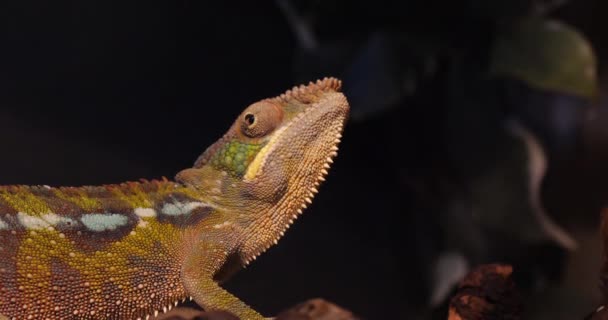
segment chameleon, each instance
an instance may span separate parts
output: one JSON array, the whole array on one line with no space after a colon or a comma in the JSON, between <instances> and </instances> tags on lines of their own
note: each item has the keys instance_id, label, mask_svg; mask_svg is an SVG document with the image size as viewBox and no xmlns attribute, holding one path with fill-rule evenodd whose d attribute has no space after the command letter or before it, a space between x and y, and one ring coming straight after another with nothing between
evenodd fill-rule
<instances>
[{"instance_id":1,"label":"chameleon","mask_svg":"<svg viewBox=\"0 0 608 320\"><path fill-rule=\"evenodd\" d=\"M189 298L206 310L227 310L242 319L265 319L262 315L220 286L234 272L246 266L279 240L294 221L311 202L335 158L349 111L348 101L341 91L341 81L335 78L325 78L295 87L276 97L262 100L248 106L223 136L204 151L191 167L178 172L174 179L144 180L97 186L61 187L16 185L0 186L0 319L149 319Z\"/></svg>"}]
</instances>

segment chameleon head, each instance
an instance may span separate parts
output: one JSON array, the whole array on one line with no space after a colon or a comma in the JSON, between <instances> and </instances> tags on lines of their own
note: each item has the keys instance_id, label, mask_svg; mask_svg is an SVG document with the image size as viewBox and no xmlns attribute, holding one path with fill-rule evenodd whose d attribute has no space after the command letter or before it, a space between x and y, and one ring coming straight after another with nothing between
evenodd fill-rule
<instances>
[{"instance_id":1,"label":"chameleon head","mask_svg":"<svg viewBox=\"0 0 608 320\"><path fill-rule=\"evenodd\" d=\"M286 205L305 201L317 192L316 188L326 174L333 157L337 155L337 145L340 141L342 129L348 113L349 106L343 94L339 92L340 82L335 79L326 79L304 86L296 87L278 98L265 100L254 104L244 111L241 117L244 123L243 128L249 129L249 119L259 119L264 128L258 131L268 132L264 145L248 165L243 177L243 182L250 186L246 190L254 197L272 202L282 202Z\"/></svg>"},{"instance_id":2,"label":"chameleon head","mask_svg":"<svg viewBox=\"0 0 608 320\"><path fill-rule=\"evenodd\" d=\"M223 138L207 149L196 162L195 168L205 168L217 172L225 172L224 177L231 183L224 183L223 196L225 201L239 205L244 204L245 213L255 214L261 212L276 225L285 222L278 234L284 231L293 219L312 198L337 152L337 145L340 141L342 129L348 116L349 106L345 96L340 92L341 82L334 78L327 78L296 87L277 97L256 102L244 110ZM231 189L227 185L238 186ZM256 208L255 212L247 208Z\"/></svg>"},{"instance_id":3,"label":"chameleon head","mask_svg":"<svg viewBox=\"0 0 608 320\"><path fill-rule=\"evenodd\" d=\"M336 153L342 130L348 114L349 106L345 96L340 92L341 82L334 78L326 78L316 82L296 87L277 97L263 100L252 104L241 113L228 132L201 155L195 164L195 168L209 166L216 170L228 173L234 179L239 180L249 186L244 189L248 196L269 201L276 201L288 193L298 193L303 201L322 179ZM295 189L302 189L303 195Z\"/></svg>"}]
</instances>

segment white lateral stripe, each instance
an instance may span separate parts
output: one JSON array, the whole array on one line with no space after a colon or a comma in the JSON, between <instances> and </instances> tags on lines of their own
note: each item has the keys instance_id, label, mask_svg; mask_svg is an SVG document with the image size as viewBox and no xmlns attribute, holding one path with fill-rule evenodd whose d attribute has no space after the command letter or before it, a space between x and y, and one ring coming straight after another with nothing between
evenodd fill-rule
<instances>
[{"instance_id":1,"label":"white lateral stripe","mask_svg":"<svg viewBox=\"0 0 608 320\"><path fill-rule=\"evenodd\" d=\"M1 219L0 220L0 230L8 230L9 227L8 224Z\"/></svg>"},{"instance_id":2,"label":"white lateral stripe","mask_svg":"<svg viewBox=\"0 0 608 320\"><path fill-rule=\"evenodd\" d=\"M174 216L190 214L194 209L207 206L205 203L199 202L189 202L187 203L175 202L173 203L165 203L162 208L162 213L166 215Z\"/></svg>"},{"instance_id":3,"label":"white lateral stripe","mask_svg":"<svg viewBox=\"0 0 608 320\"><path fill-rule=\"evenodd\" d=\"M75 223L75 221L71 219L66 217L62 217L54 213L48 213L38 217L29 215L23 212L18 212L17 217L21 225L28 229L36 230L46 228L57 225L61 223Z\"/></svg>"},{"instance_id":4,"label":"white lateral stripe","mask_svg":"<svg viewBox=\"0 0 608 320\"><path fill-rule=\"evenodd\" d=\"M33 230L42 229L50 226L50 224L44 220L39 217L36 217L28 215L27 214L22 212L18 212L17 216L19 223L23 226L28 229L35 229Z\"/></svg>"},{"instance_id":5,"label":"white lateral stripe","mask_svg":"<svg viewBox=\"0 0 608 320\"><path fill-rule=\"evenodd\" d=\"M190 203L186 203L183 207L183 211L184 210L188 213L189 213L195 209L201 207L205 207L206 205L205 203L199 202L188 202Z\"/></svg>"},{"instance_id":6,"label":"white lateral stripe","mask_svg":"<svg viewBox=\"0 0 608 320\"><path fill-rule=\"evenodd\" d=\"M139 207L134 209L134 212L137 216L142 217L156 217L157 214L155 210L151 208L145 208Z\"/></svg>"},{"instance_id":7,"label":"white lateral stripe","mask_svg":"<svg viewBox=\"0 0 608 320\"><path fill-rule=\"evenodd\" d=\"M232 225L232 222L228 221L226 221L224 222L219 224L213 225L213 228L218 229L219 229Z\"/></svg>"},{"instance_id":8,"label":"white lateral stripe","mask_svg":"<svg viewBox=\"0 0 608 320\"><path fill-rule=\"evenodd\" d=\"M110 230L114 230L118 228L127 224L128 220L126 216L119 214L101 214L95 213L93 214L86 214L81 217L81 221L89 230L97 232L105 231Z\"/></svg>"},{"instance_id":9,"label":"white lateral stripe","mask_svg":"<svg viewBox=\"0 0 608 320\"><path fill-rule=\"evenodd\" d=\"M55 226L61 223L68 223L75 224L75 222L72 218L62 217L54 213L50 213L43 215L41 218L45 221L51 226Z\"/></svg>"}]
</instances>

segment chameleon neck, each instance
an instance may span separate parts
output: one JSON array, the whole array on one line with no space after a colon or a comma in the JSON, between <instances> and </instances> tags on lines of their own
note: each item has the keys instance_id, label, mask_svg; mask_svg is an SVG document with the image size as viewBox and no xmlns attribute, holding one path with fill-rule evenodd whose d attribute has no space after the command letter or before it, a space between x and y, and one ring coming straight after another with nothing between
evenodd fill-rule
<instances>
[{"instance_id":1,"label":"chameleon neck","mask_svg":"<svg viewBox=\"0 0 608 320\"><path fill-rule=\"evenodd\" d=\"M204 166L203 167L183 170L176 177L176 181L197 191L201 197L208 199L222 211L224 217L228 220L223 224L231 227L231 232L234 236L233 243L240 257L243 264L247 264L267 249L279 239L295 217L291 214L287 215L289 203L284 197L285 189L271 183L266 184L268 191L258 185L254 185L224 172L216 170L210 167Z\"/></svg>"}]
</instances>

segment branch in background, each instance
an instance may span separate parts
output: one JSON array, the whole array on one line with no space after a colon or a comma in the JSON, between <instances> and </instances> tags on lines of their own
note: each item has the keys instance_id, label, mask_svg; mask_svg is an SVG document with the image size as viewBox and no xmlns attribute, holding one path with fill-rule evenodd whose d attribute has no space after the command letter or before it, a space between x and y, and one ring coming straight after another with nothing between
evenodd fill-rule
<instances>
[{"instance_id":1,"label":"branch in background","mask_svg":"<svg viewBox=\"0 0 608 320\"><path fill-rule=\"evenodd\" d=\"M512 279L512 267L508 265L494 264L483 265L475 269L464 278L460 284L457 292L450 302L448 320L492 320L505 319L516 320L521 319L521 300L514 283Z\"/></svg>"},{"instance_id":2,"label":"branch in background","mask_svg":"<svg viewBox=\"0 0 608 320\"><path fill-rule=\"evenodd\" d=\"M604 320L608 319L608 310L606 307L602 306L601 306L594 312L585 318L584 320Z\"/></svg>"},{"instance_id":3,"label":"branch in background","mask_svg":"<svg viewBox=\"0 0 608 320\"><path fill-rule=\"evenodd\" d=\"M274 320L358 320L352 313L322 299L311 299L280 313ZM227 312L217 311L205 312L201 310L185 307L179 307L166 314L159 316L157 320L240 320L235 316Z\"/></svg>"},{"instance_id":4,"label":"branch in background","mask_svg":"<svg viewBox=\"0 0 608 320\"><path fill-rule=\"evenodd\" d=\"M318 299L313 299L297 305L279 314L274 320L358 320L352 313L322 299Z\"/></svg>"}]
</instances>

